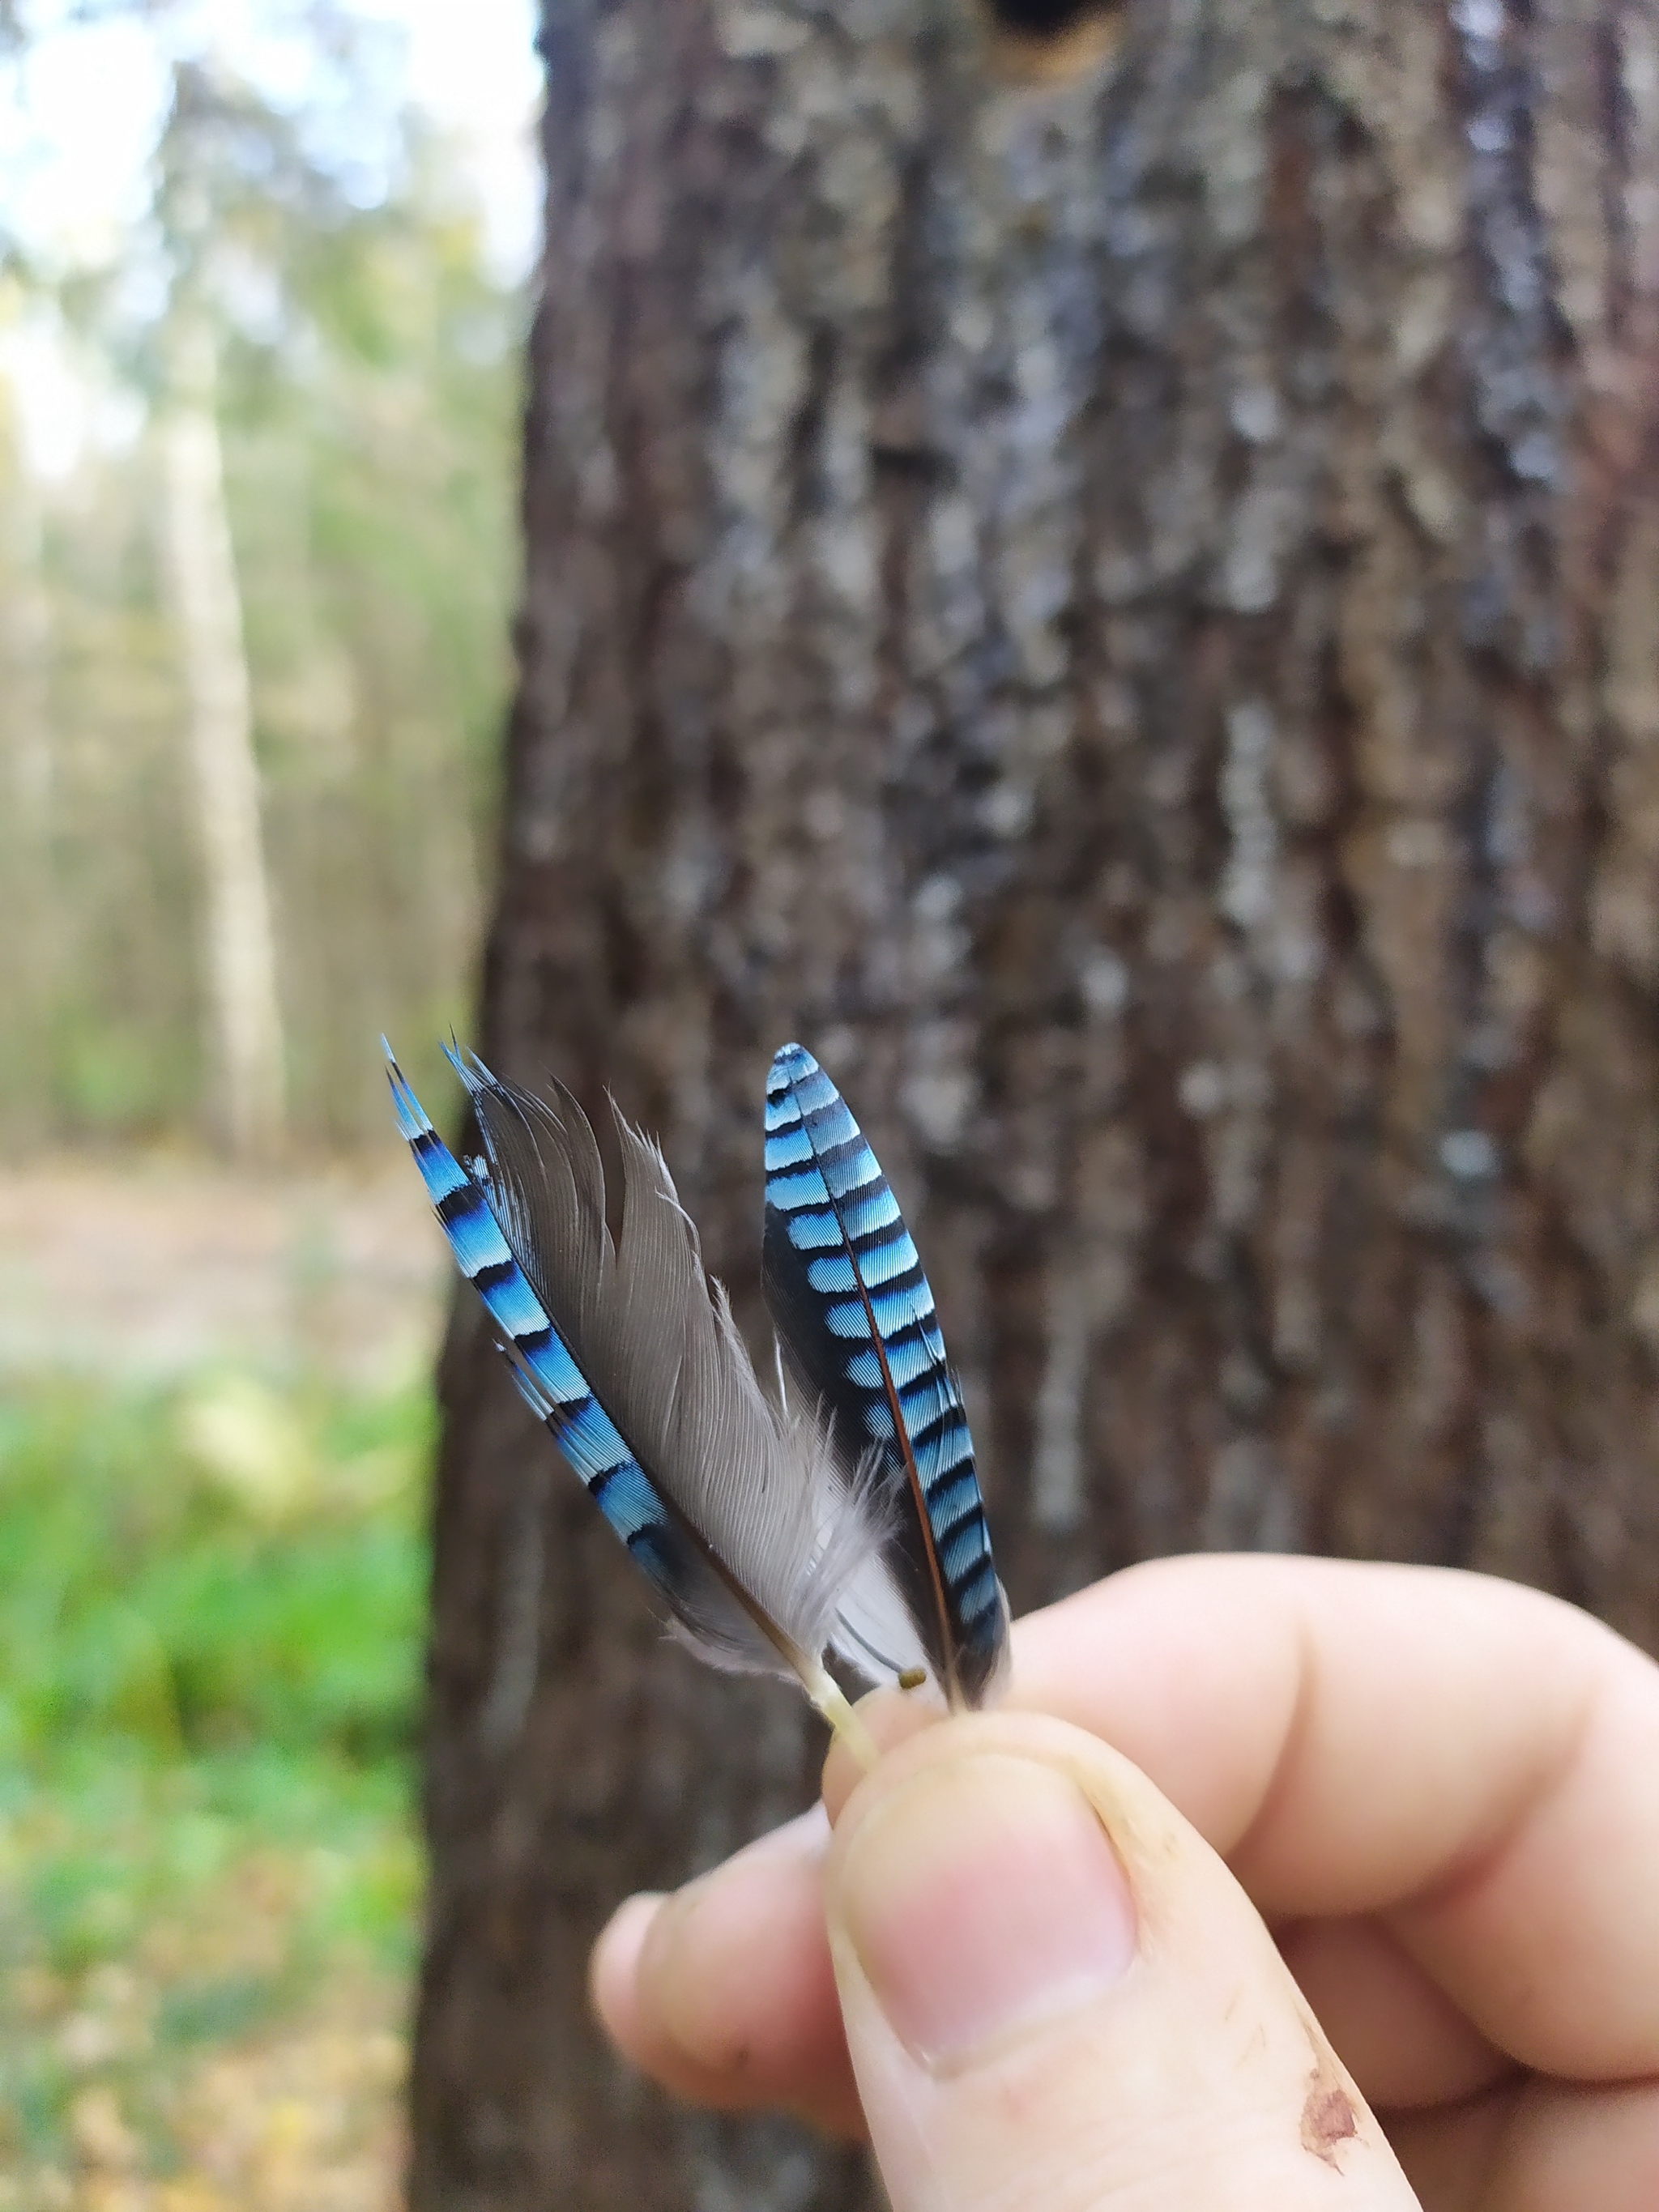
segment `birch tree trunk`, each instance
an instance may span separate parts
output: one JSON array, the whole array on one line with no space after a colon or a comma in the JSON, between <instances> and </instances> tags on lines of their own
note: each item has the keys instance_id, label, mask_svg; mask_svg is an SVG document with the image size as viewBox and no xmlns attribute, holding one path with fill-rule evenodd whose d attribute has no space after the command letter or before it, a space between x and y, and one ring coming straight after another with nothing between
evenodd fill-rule
<instances>
[{"instance_id":1,"label":"birch tree trunk","mask_svg":"<svg viewBox=\"0 0 1659 2212\"><path fill-rule=\"evenodd\" d=\"M762 1079L773 1047L799 1036L843 1084L914 1220L971 1407L1000 1560L1021 1608L1152 1553L1252 1545L1458 1562L1548 1584L1659 1645L1659 19L1644 0L1164 0L1134 16L1114 63L1097 23L1011 2L1004 20L1057 64L1042 83L1009 82L992 27L956 0L565 0L547 9L549 235L527 426L522 664L480 1042L493 1065L526 1081L551 1064L595 1106L605 1084L661 1136L715 1267L754 1320ZM626 1889L676 1882L804 1798L817 1747L787 1694L702 1677L652 1629L627 1564L514 1401L468 1301L447 1349L428 1753L434 1887L415 2075L416 2207L845 2207L870 2201L857 2163L785 2130L682 2117L613 2067L586 2020L580 1970L590 1935Z\"/></svg>"},{"instance_id":2,"label":"birch tree trunk","mask_svg":"<svg viewBox=\"0 0 1659 2212\"><path fill-rule=\"evenodd\" d=\"M1 993L9 1040L6 1073L0 1087L9 1127L29 1138L38 1138L47 1126L58 924L53 866L54 750L47 676L50 649L50 616L43 575L44 548L38 493L29 476L13 392L0 379L0 743L6 801L0 807L0 926L8 949L6 983Z\"/></svg>"},{"instance_id":3,"label":"birch tree trunk","mask_svg":"<svg viewBox=\"0 0 1659 2212\"><path fill-rule=\"evenodd\" d=\"M228 1146L234 1158L248 1162L273 1157L284 1134L284 1054L270 891L261 830L259 792L240 591L224 494L222 459L216 407L216 364L213 337L204 319L185 308L174 335L173 387L161 428L165 526L187 699L189 750L204 872L204 969Z\"/></svg>"}]
</instances>

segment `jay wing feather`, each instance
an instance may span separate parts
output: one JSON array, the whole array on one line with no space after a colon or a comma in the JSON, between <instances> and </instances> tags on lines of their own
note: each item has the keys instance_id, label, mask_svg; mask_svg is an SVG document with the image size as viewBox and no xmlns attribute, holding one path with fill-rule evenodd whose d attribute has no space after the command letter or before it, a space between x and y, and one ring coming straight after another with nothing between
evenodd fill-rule
<instances>
[{"instance_id":1,"label":"jay wing feather","mask_svg":"<svg viewBox=\"0 0 1659 2212\"><path fill-rule=\"evenodd\" d=\"M1007 1609L994 1564L965 1409L946 1356L928 1283L896 1200L869 1145L831 1079L800 1045L790 1043L775 1056L767 1088L763 1280L772 1316L791 1365L830 1420L836 1447L846 1455L876 1449L901 1503L886 1560L933 1672L951 1707L979 1705L995 1688L1006 1662Z\"/></svg>"},{"instance_id":2,"label":"jay wing feather","mask_svg":"<svg viewBox=\"0 0 1659 2212\"><path fill-rule=\"evenodd\" d=\"M594 1133L572 1095L559 1085L550 1103L499 1081L474 1056L450 1053L476 1112L483 1157L459 1162L440 1138L386 1048L395 1113L461 1271L483 1297L517 1385L656 1591L672 1626L707 1662L728 1670L792 1674L867 1763L870 1742L822 1662L849 1591L880 1589L886 1512L868 1468L849 1472L834 1461L817 1424L786 1416L763 1394L721 1290L703 1274L699 1243L659 1152L617 1115L623 1214L614 1240L605 1224L605 1179Z\"/></svg>"}]
</instances>

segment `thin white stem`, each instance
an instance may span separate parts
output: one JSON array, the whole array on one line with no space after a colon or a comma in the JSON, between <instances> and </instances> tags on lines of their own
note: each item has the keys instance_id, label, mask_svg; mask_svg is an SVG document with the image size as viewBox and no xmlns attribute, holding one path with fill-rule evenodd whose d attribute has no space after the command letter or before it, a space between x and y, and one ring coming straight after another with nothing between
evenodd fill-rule
<instances>
[{"instance_id":1,"label":"thin white stem","mask_svg":"<svg viewBox=\"0 0 1659 2212\"><path fill-rule=\"evenodd\" d=\"M872 1771L880 1755L878 1746L840 1688L822 1667L805 1683L810 1699L865 1772Z\"/></svg>"}]
</instances>

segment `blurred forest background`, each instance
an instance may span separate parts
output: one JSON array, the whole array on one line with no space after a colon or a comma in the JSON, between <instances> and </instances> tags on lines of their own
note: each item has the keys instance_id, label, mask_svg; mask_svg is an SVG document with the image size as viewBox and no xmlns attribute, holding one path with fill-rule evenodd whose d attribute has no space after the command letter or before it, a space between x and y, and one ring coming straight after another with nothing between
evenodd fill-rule
<instances>
[{"instance_id":1,"label":"blurred forest background","mask_svg":"<svg viewBox=\"0 0 1659 2212\"><path fill-rule=\"evenodd\" d=\"M423 1495L440 1274L423 1206L386 1117L378 1032L431 1081L438 1036L466 1018L508 661L521 344L537 199L529 129L537 87L528 9L493 5L465 32L420 4L252 6L0 8L0 2208L360 2207L391 2203L402 2157L397 2109L420 1881L410 1769L426 1565Z\"/></svg>"}]
</instances>

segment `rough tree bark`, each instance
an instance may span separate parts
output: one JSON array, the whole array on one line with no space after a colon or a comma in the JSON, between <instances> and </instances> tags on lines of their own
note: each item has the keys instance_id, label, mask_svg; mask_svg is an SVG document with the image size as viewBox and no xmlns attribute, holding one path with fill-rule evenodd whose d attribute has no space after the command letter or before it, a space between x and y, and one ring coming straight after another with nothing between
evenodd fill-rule
<instances>
[{"instance_id":1,"label":"rough tree bark","mask_svg":"<svg viewBox=\"0 0 1659 2212\"><path fill-rule=\"evenodd\" d=\"M717 1267L754 1319L761 1082L773 1046L799 1035L842 1080L914 1218L974 1414L1000 1557L1020 1607L1142 1556L1194 1546L1291 1547L1464 1563L1547 1583L1659 1644L1659 18L1644 0L1164 0L1133 19L1113 64L1085 36L1044 84L1008 82L990 27L958 0L562 0L548 8L550 230L528 422L522 660L481 1042L515 1076L554 1064L594 1103L605 1084L661 1135ZM781 2130L683 2118L612 2068L584 2019L580 1966L591 1931L629 1887L673 1882L800 1801L817 1747L788 1694L703 1679L650 1627L625 1561L520 1412L465 1302L447 1351L428 1748L434 1896L416 2055L415 2203L421 2208L842 2206L866 2201L857 2164ZM1007 0L1030 52L1065 0Z\"/></svg>"}]
</instances>

